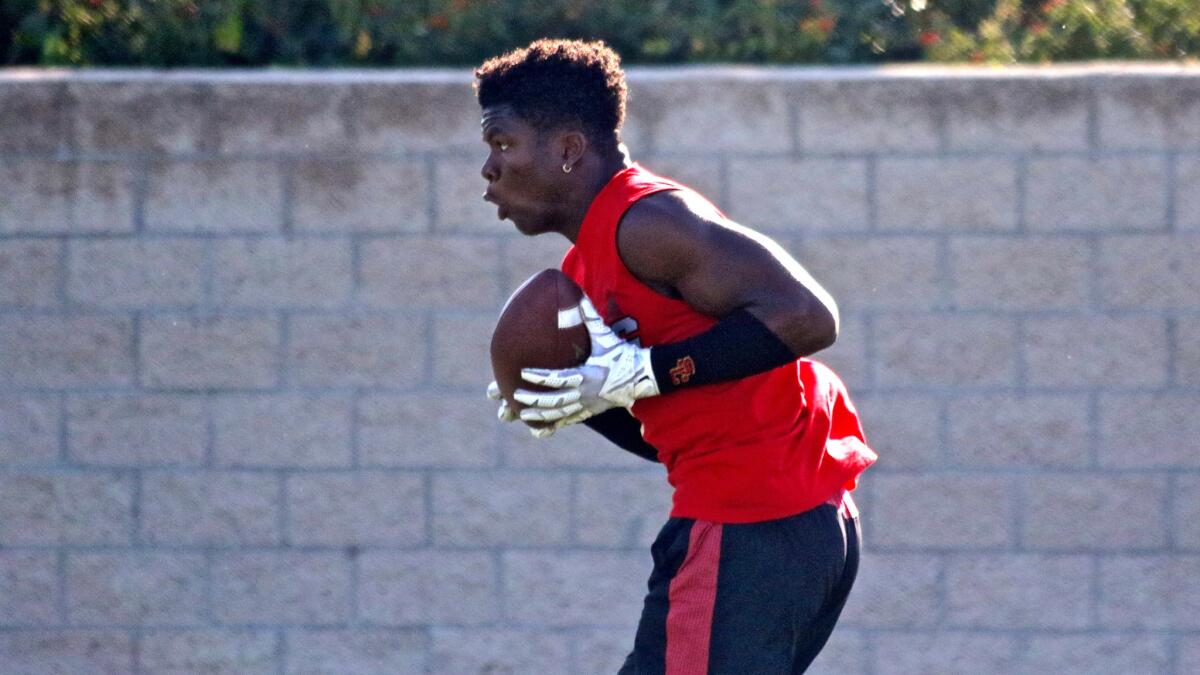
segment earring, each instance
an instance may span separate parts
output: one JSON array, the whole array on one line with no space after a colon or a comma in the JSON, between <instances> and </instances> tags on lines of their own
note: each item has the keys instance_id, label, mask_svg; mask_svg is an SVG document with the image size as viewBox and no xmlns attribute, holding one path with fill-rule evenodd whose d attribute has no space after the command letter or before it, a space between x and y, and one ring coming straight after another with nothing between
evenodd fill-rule
<instances>
[{"instance_id":1,"label":"earring","mask_svg":"<svg viewBox=\"0 0 1200 675\"><path fill-rule=\"evenodd\" d=\"M572 171L573 167L568 163L564 163L562 167L563 172L568 174Z\"/></svg>"}]
</instances>

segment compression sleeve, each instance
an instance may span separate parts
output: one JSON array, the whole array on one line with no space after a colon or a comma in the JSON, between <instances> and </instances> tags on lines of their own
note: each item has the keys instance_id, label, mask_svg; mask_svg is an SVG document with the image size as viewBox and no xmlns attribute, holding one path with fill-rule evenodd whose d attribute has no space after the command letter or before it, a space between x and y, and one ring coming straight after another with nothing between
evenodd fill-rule
<instances>
[{"instance_id":1,"label":"compression sleeve","mask_svg":"<svg viewBox=\"0 0 1200 675\"><path fill-rule=\"evenodd\" d=\"M616 407L584 420L584 424L603 435L609 440L620 447L646 460L658 462L657 450L643 439L641 432L641 423L630 414L628 410L622 407Z\"/></svg>"},{"instance_id":2,"label":"compression sleeve","mask_svg":"<svg viewBox=\"0 0 1200 675\"><path fill-rule=\"evenodd\" d=\"M739 379L770 370L796 360L796 355L765 325L745 309L738 309L705 332L679 342L653 346L650 350L651 364L661 395L680 388Z\"/></svg>"}]
</instances>

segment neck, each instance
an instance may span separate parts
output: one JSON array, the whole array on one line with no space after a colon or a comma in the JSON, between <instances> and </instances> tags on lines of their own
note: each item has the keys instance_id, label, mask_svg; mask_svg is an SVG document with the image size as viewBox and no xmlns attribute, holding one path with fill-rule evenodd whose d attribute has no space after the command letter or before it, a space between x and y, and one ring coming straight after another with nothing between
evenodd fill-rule
<instances>
[{"instance_id":1,"label":"neck","mask_svg":"<svg viewBox=\"0 0 1200 675\"><path fill-rule=\"evenodd\" d=\"M627 152L621 152L610 157L598 158L583 162L580 168L584 170L578 190L569 201L571 206L564 215L565 226L559 231L574 244L577 239L588 210L596 197L615 174L633 165Z\"/></svg>"}]
</instances>

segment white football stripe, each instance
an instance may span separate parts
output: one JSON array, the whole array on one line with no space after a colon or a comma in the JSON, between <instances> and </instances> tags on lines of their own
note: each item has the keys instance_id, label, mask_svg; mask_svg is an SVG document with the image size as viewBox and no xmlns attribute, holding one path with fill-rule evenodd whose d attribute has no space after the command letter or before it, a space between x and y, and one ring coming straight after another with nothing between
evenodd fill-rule
<instances>
[{"instance_id":1,"label":"white football stripe","mask_svg":"<svg viewBox=\"0 0 1200 675\"><path fill-rule=\"evenodd\" d=\"M576 306L567 309L559 310L558 315L558 329L568 329L580 325L583 321L579 308Z\"/></svg>"}]
</instances>

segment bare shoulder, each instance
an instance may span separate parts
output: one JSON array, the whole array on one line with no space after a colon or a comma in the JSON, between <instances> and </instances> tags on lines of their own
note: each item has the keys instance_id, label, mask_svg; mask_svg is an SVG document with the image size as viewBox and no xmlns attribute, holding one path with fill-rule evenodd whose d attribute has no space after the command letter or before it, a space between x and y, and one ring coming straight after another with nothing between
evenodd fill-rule
<instances>
[{"instance_id":1,"label":"bare shoulder","mask_svg":"<svg viewBox=\"0 0 1200 675\"><path fill-rule=\"evenodd\" d=\"M701 198L685 191L665 191L647 196L631 205L622 218L618 230L617 241L619 254L630 271L643 281L670 284L690 268L692 260L707 248L720 214Z\"/></svg>"}]
</instances>

